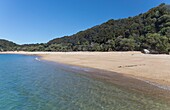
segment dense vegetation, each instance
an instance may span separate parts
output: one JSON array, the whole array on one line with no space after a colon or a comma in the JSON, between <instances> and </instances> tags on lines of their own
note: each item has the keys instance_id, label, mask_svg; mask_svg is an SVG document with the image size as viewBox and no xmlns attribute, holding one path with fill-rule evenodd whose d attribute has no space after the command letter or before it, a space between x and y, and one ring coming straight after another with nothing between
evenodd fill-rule
<instances>
[{"instance_id":1,"label":"dense vegetation","mask_svg":"<svg viewBox=\"0 0 170 110\"><path fill-rule=\"evenodd\" d=\"M11 51L15 50L14 46L15 47L18 45L14 43L6 40L0 39L0 51Z\"/></svg>"},{"instance_id":2,"label":"dense vegetation","mask_svg":"<svg viewBox=\"0 0 170 110\"><path fill-rule=\"evenodd\" d=\"M170 50L170 6L168 5L162 4L159 6L154 8L143 14L134 17L130 17L125 19L114 20L112 19L102 24L80 32L71 36L67 36L59 38L54 39L44 44L37 44L21 45L13 46L13 50L34 51L135 51L140 51L144 49L148 49L154 53L168 53ZM7 50L9 48L7 48L3 50Z\"/></svg>"}]
</instances>

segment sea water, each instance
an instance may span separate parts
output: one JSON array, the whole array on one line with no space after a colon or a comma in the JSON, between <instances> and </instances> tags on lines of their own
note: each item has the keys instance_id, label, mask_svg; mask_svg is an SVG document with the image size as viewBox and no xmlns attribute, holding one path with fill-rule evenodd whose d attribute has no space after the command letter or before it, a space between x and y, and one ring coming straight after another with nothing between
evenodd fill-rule
<instances>
[{"instance_id":1,"label":"sea water","mask_svg":"<svg viewBox=\"0 0 170 110\"><path fill-rule=\"evenodd\" d=\"M101 81L87 77L79 73L67 70L67 68L64 69L52 63L39 60L36 56L14 55L0 55L0 110L170 110L170 106L158 101L154 101L152 98L146 97L142 95L129 92L111 84L106 83L103 81Z\"/></svg>"}]
</instances>

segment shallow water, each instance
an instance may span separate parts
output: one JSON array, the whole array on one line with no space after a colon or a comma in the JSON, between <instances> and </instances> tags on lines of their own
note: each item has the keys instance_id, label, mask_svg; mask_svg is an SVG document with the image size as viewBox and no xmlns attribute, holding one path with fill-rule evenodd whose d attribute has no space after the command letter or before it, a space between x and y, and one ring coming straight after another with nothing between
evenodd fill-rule
<instances>
[{"instance_id":1,"label":"shallow water","mask_svg":"<svg viewBox=\"0 0 170 110\"><path fill-rule=\"evenodd\" d=\"M75 72L67 70L67 67L63 68L52 63L37 60L36 56L14 55L0 55L0 110L170 110L170 106L160 101L154 100L153 98L144 96L145 95L130 92L108 83L90 78L85 76L80 73Z\"/></svg>"}]
</instances>

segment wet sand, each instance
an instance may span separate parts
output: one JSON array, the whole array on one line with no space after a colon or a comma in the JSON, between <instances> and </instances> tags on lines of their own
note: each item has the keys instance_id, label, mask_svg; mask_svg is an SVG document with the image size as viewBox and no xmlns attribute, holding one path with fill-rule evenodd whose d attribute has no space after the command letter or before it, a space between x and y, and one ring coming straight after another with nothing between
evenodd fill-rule
<instances>
[{"instance_id":1,"label":"wet sand","mask_svg":"<svg viewBox=\"0 0 170 110\"><path fill-rule=\"evenodd\" d=\"M51 61L56 63L60 65L67 66L67 65L71 67L73 72L75 70L82 71L82 69L84 73L88 73L87 76L96 79L116 85L126 90L143 95L147 95L148 97L152 97L157 100L163 101L164 103L165 99L169 105L170 103L170 74L169 70L170 62L170 56L168 55L153 55L143 54L139 52L4 52L0 54L19 54L32 55L36 55L40 56L40 59L36 58L39 60L43 59L41 60Z\"/></svg>"},{"instance_id":2,"label":"wet sand","mask_svg":"<svg viewBox=\"0 0 170 110\"><path fill-rule=\"evenodd\" d=\"M102 82L110 84L115 86L121 89L121 90L128 91L131 93L138 94L138 95L150 98L153 100L158 101L158 102L170 105L170 90L168 89L163 89L157 86L159 85L155 84L157 83L151 84L145 81L137 79L132 77L126 76L124 74L113 72L108 71L99 69L89 68L85 67L87 68L77 66L67 65L59 63L57 63L53 62L57 65L56 66L61 68L65 70L66 71L70 72L71 71L78 74L79 75L83 75L87 77L89 77L96 80L100 80ZM163 85L161 85L161 87L166 87Z\"/></svg>"},{"instance_id":3,"label":"wet sand","mask_svg":"<svg viewBox=\"0 0 170 110\"><path fill-rule=\"evenodd\" d=\"M147 80L152 82L156 82L165 85L170 86L170 56L168 55L149 55L143 54L139 52L102 52L70 52L68 53L59 53L45 54L41 54L39 55L43 58L41 59L57 62L71 65L75 65L84 67L88 67L105 70L120 73L143 80Z\"/></svg>"},{"instance_id":4,"label":"wet sand","mask_svg":"<svg viewBox=\"0 0 170 110\"><path fill-rule=\"evenodd\" d=\"M158 84L166 86L166 88L170 88L170 55L157 55L143 54L140 52L5 52L5 54L22 54L33 55L37 55L41 56L41 59L56 62L70 65L74 65L82 67L86 67L104 70L112 72L120 73L124 76L132 77L136 79L139 79L148 83L157 83L158 87L160 85Z\"/></svg>"}]
</instances>

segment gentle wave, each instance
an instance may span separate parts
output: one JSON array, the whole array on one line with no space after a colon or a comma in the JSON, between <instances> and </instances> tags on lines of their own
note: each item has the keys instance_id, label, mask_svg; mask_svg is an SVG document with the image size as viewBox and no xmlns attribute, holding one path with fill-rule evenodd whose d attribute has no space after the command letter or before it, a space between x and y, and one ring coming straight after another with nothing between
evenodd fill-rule
<instances>
[{"instance_id":1,"label":"gentle wave","mask_svg":"<svg viewBox=\"0 0 170 110\"><path fill-rule=\"evenodd\" d=\"M40 61L42 61L40 59L36 57L35 60Z\"/></svg>"},{"instance_id":2,"label":"gentle wave","mask_svg":"<svg viewBox=\"0 0 170 110\"><path fill-rule=\"evenodd\" d=\"M162 85L148 80L145 80L138 78L137 79L151 85L159 88L162 89L170 91L170 86Z\"/></svg>"}]
</instances>

